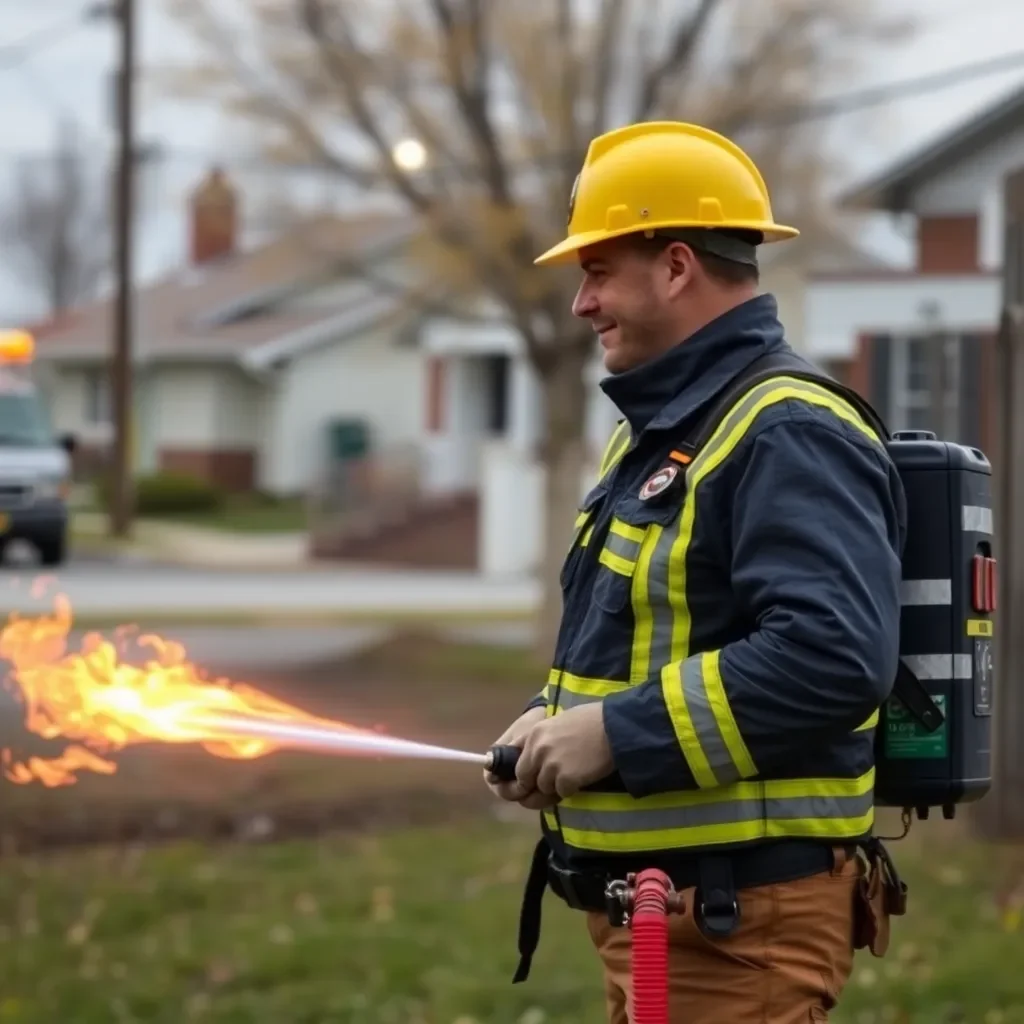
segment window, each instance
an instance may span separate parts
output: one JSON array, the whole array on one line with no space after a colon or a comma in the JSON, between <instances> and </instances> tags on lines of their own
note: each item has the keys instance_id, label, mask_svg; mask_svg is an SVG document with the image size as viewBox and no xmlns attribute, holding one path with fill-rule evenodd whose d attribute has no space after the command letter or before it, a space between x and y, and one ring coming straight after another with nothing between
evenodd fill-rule
<instances>
[{"instance_id":1,"label":"window","mask_svg":"<svg viewBox=\"0 0 1024 1024\"><path fill-rule=\"evenodd\" d=\"M925 335L893 338L892 361L891 425L893 430L910 429L932 430L941 437L952 438L957 437L959 419L960 339L957 335ZM935 402L932 397L942 391L943 402Z\"/></svg>"},{"instance_id":2,"label":"window","mask_svg":"<svg viewBox=\"0 0 1024 1024\"><path fill-rule=\"evenodd\" d=\"M112 420L109 374L105 367L85 371L85 422L90 425L109 425Z\"/></svg>"}]
</instances>

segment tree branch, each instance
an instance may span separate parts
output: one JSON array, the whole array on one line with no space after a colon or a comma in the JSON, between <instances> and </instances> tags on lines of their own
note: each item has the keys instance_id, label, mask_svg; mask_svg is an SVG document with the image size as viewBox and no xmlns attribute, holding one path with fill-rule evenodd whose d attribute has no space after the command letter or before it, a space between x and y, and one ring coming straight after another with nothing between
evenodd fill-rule
<instances>
[{"instance_id":1,"label":"tree branch","mask_svg":"<svg viewBox=\"0 0 1024 1024\"><path fill-rule=\"evenodd\" d=\"M335 12L335 18L342 36L341 43L345 51L344 57L338 54L335 41L327 32L321 0L298 0L304 25L317 46L324 65L342 89L349 109L358 126L377 151L385 173L394 187L414 209L425 215L432 211L431 199L415 186L411 178L400 169L394 160L390 146L372 115L364 93L355 76L356 65L363 66L363 55L356 44L346 16L340 5Z\"/></svg>"},{"instance_id":2,"label":"tree branch","mask_svg":"<svg viewBox=\"0 0 1024 1024\"><path fill-rule=\"evenodd\" d=\"M327 32L320 0L300 0L306 26L316 42L327 68L343 90L355 121L386 162L387 173L393 185L421 215L433 219L440 238L446 243L471 255L478 263L482 276L492 291L504 301L528 347L538 347L539 343L526 311L526 306L512 279L480 246L474 244L472 231L456 223L394 163L388 144L368 105L365 89L361 88L354 72L365 63L346 16L340 9L336 13L344 54L339 54ZM466 119L478 130L477 141L492 154L493 166L504 176L496 144L488 146L488 139L493 140L484 105L482 120ZM470 112L474 103L486 102L486 92L478 92L475 97L467 86L461 68L457 68L459 87ZM521 223L509 244L514 253L527 253L531 251L530 239ZM432 0L442 24L454 24L446 0ZM450 57L454 57L454 29L448 37ZM511 196L506 192L506 207L512 208Z\"/></svg>"},{"instance_id":3,"label":"tree branch","mask_svg":"<svg viewBox=\"0 0 1024 1024\"><path fill-rule=\"evenodd\" d=\"M429 0L444 41L446 65L451 78L453 96L469 130L471 139L483 164L485 177L492 198L498 205L510 207L513 203L510 185L497 136L489 116L489 89L488 76L491 66L487 58L486 28L480 0L469 0L467 15L467 47L460 46L462 34L448 0ZM471 67L468 73L464 67L462 52L467 50Z\"/></svg>"},{"instance_id":4,"label":"tree branch","mask_svg":"<svg viewBox=\"0 0 1024 1024\"><path fill-rule=\"evenodd\" d=\"M606 129L612 92L617 78L617 43L623 28L625 9L624 0L604 0L600 16L600 31L593 61L594 69L594 107L589 136L595 137L603 133Z\"/></svg>"},{"instance_id":5,"label":"tree branch","mask_svg":"<svg viewBox=\"0 0 1024 1024\"><path fill-rule=\"evenodd\" d=\"M646 120L655 109L661 97L661 91L667 79L691 58L710 18L722 0L699 0L698 7L691 17L680 22L668 49L662 60L654 64L645 74L634 121Z\"/></svg>"}]
</instances>

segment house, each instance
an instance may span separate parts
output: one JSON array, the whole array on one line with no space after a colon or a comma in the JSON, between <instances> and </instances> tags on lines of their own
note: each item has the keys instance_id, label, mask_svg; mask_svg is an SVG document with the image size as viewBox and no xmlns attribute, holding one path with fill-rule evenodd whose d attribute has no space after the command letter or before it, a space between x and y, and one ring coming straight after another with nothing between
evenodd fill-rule
<instances>
[{"instance_id":1,"label":"house","mask_svg":"<svg viewBox=\"0 0 1024 1024\"><path fill-rule=\"evenodd\" d=\"M424 326L420 343L429 357L429 373L435 388L426 446L445 486L466 488L480 495L477 566L487 573L515 575L536 570L543 553L544 476L535 454L541 390L514 328L500 321L486 327L435 320ZM829 227L781 245L766 246L761 252L761 291L775 295L789 341L799 350L806 348L805 293L812 267L853 268L860 273L884 273L889 265L861 249L836 227ZM580 497L591 487L601 452L621 414L597 386L605 372L596 343L594 358L588 369L589 400L586 412L587 457L580 468Z\"/></svg>"},{"instance_id":2,"label":"house","mask_svg":"<svg viewBox=\"0 0 1024 1024\"><path fill-rule=\"evenodd\" d=\"M1003 193L1006 176L1024 165L1024 89L1018 89L978 114L944 132L927 145L902 157L840 198L843 208L886 218L913 239L913 265L897 269L815 274L809 284L805 319L808 355L852 384L873 403L892 429L928 429L991 453L996 440L993 401L995 338L1000 318L1003 252Z\"/></svg>"},{"instance_id":3,"label":"house","mask_svg":"<svg viewBox=\"0 0 1024 1024\"><path fill-rule=\"evenodd\" d=\"M537 567L543 533L543 474L536 455L542 404L540 386L515 330L499 316L469 321L430 313L408 302L410 274L423 292L430 290L423 261L412 261L410 221L386 213L316 220L247 250L239 244L239 197L223 173L215 170L197 187L188 211L191 246L189 264L136 292L132 455L137 473L174 469L207 478L231 490L315 496L314 550L325 557L479 568L488 573L523 573ZM101 458L112 437L109 380L112 305L104 300L36 328L38 360L57 429L76 435L83 450ZM802 348L805 283L811 265L878 267L837 232L765 249L762 287L776 294L793 343ZM618 413L596 385L604 371L595 340L579 487L587 490Z\"/></svg>"},{"instance_id":4,"label":"house","mask_svg":"<svg viewBox=\"0 0 1024 1024\"><path fill-rule=\"evenodd\" d=\"M390 215L368 215L343 221L327 219L302 226L248 252L238 250L236 194L224 175L215 170L195 193L190 211L191 259L187 266L137 291L134 321L133 455L136 472L184 471L237 491L256 489L279 495L302 494L329 469L331 426L347 419L363 420L376 447L407 444L420 430L424 400L419 355L409 336L411 315L399 292L365 280L339 276L338 265L356 260L372 268L399 253L410 229ZM85 452L105 452L113 438L109 378L113 305L105 299L35 327L41 387L47 394L56 430L75 434Z\"/></svg>"}]
</instances>

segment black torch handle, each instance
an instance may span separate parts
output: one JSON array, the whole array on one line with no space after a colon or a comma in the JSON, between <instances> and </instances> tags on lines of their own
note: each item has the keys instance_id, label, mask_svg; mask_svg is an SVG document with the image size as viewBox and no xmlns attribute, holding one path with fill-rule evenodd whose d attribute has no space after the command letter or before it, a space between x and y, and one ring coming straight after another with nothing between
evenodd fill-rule
<instances>
[{"instance_id":1,"label":"black torch handle","mask_svg":"<svg viewBox=\"0 0 1024 1024\"><path fill-rule=\"evenodd\" d=\"M520 756L522 752L521 748L507 745L497 745L491 747L488 752L487 770L502 782L514 782L516 778L516 767Z\"/></svg>"}]
</instances>

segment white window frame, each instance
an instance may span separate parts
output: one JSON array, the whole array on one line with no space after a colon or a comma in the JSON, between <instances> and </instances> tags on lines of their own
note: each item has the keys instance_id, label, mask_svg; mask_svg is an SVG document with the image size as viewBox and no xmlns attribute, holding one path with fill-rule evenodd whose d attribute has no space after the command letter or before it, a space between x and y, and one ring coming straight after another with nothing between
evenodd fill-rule
<instances>
[{"instance_id":1,"label":"white window frame","mask_svg":"<svg viewBox=\"0 0 1024 1024\"><path fill-rule=\"evenodd\" d=\"M930 392L926 389L911 389L909 385L910 357L911 342L928 341L929 336L924 332L893 335L891 340L889 414L890 430L912 430L911 413L918 411L927 411L930 406ZM944 339L948 344L949 376L950 387L945 397L947 412L954 424L959 422L960 408L959 380L960 374L961 335L957 332L947 332Z\"/></svg>"},{"instance_id":2,"label":"white window frame","mask_svg":"<svg viewBox=\"0 0 1024 1024\"><path fill-rule=\"evenodd\" d=\"M85 384L83 418L85 425L98 427L111 426L113 418L109 372L105 366L87 368L83 375Z\"/></svg>"}]
</instances>

